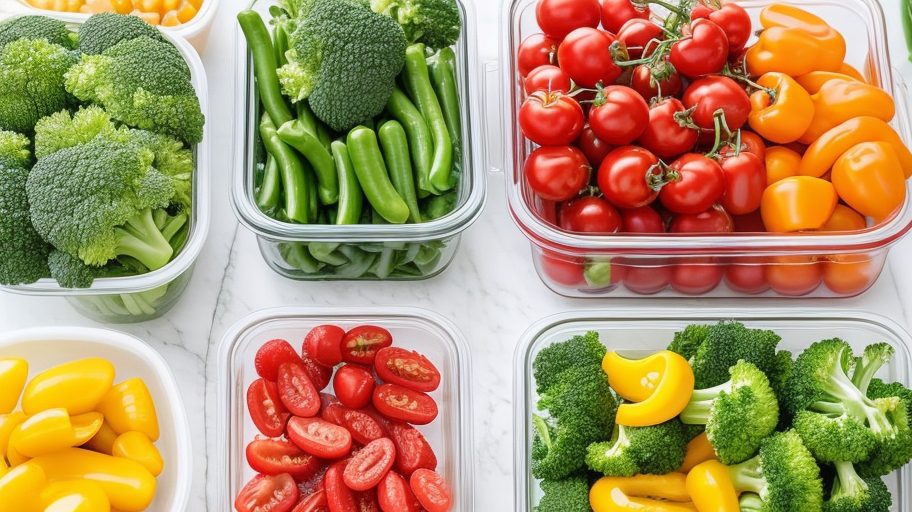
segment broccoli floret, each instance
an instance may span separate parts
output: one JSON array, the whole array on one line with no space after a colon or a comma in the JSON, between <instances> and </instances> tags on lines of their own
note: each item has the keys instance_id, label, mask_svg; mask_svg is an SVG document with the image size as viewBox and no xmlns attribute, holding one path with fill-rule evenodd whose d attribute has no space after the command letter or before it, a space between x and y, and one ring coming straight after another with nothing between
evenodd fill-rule
<instances>
[{"instance_id":1,"label":"broccoli floret","mask_svg":"<svg viewBox=\"0 0 912 512\"><path fill-rule=\"evenodd\" d=\"M832 486L829 499L824 502L823 512L888 512L892 504L892 497L887 487L879 477L862 478L857 472L853 464L848 462L839 462L835 463L836 473Z\"/></svg>"},{"instance_id":2,"label":"broccoli floret","mask_svg":"<svg viewBox=\"0 0 912 512\"><path fill-rule=\"evenodd\" d=\"M895 349L890 345L886 343L878 343L866 346L861 357L855 358L853 366L852 381L855 386L864 394L866 394L869 386L877 371L882 367L890 362L895 354Z\"/></svg>"},{"instance_id":3,"label":"broccoli floret","mask_svg":"<svg viewBox=\"0 0 912 512\"><path fill-rule=\"evenodd\" d=\"M373 12L367 7L348 0L314 0L305 12L291 22L295 27L290 36L290 49L287 53L288 63L279 69L278 74L283 91L294 103L307 99L315 115L335 131L343 132L378 115L384 108L392 92L405 60L406 38L400 26L390 18Z\"/></svg>"},{"instance_id":4,"label":"broccoli floret","mask_svg":"<svg viewBox=\"0 0 912 512\"><path fill-rule=\"evenodd\" d=\"M588 467L607 476L629 477L638 474L665 474L673 472L682 465L685 456L687 441L682 423L676 418L658 425L642 427L615 426L611 441L594 443L589 446L586 461Z\"/></svg>"},{"instance_id":5,"label":"broccoli floret","mask_svg":"<svg viewBox=\"0 0 912 512\"><path fill-rule=\"evenodd\" d=\"M22 39L44 39L51 43L70 49L75 47L75 37L63 21L43 16L29 15L10 19L0 23L0 48L11 42Z\"/></svg>"},{"instance_id":6,"label":"broccoli floret","mask_svg":"<svg viewBox=\"0 0 912 512\"><path fill-rule=\"evenodd\" d=\"M78 50L84 54L99 54L121 42L144 36L165 42L165 40L159 31L136 16L113 13L100 13L90 16L78 29L79 41Z\"/></svg>"},{"instance_id":7,"label":"broccoli floret","mask_svg":"<svg viewBox=\"0 0 912 512\"><path fill-rule=\"evenodd\" d=\"M858 465L859 472L865 477L877 477L887 475L903 466L912 459L912 430L910 426L909 413L912 402L912 391L899 383L886 384L879 379L873 379L868 386L867 393L868 398L874 400L876 404L884 410L896 429L896 436L877 443L867 459Z\"/></svg>"},{"instance_id":8,"label":"broccoli floret","mask_svg":"<svg viewBox=\"0 0 912 512\"><path fill-rule=\"evenodd\" d=\"M697 350L691 361L695 377L695 388L701 389L720 385L729 379L729 368L741 360L752 363L767 375L771 375L777 367L776 360L776 347L782 339L774 332L769 330L749 329L739 322L721 322L710 327L703 342Z\"/></svg>"},{"instance_id":9,"label":"broccoli floret","mask_svg":"<svg viewBox=\"0 0 912 512\"><path fill-rule=\"evenodd\" d=\"M575 336L566 341L555 343L542 349L537 355L532 366L537 391L541 393L560 380L560 374L569 368L585 366L600 366L607 350L600 340L597 332L591 331L581 335Z\"/></svg>"},{"instance_id":10,"label":"broccoli floret","mask_svg":"<svg viewBox=\"0 0 912 512\"><path fill-rule=\"evenodd\" d=\"M87 265L80 259L58 250L54 250L48 257L48 264L50 271L51 277L55 279L61 287L68 288L87 288L91 286L94 280L98 275L102 267L95 267Z\"/></svg>"},{"instance_id":11,"label":"broccoli floret","mask_svg":"<svg viewBox=\"0 0 912 512\"><path fill-rule=\"evenodd\" d=\"M754 365L745 361L740 361L731 368L729 381L713 388L695 390L689 403L679 416L685 424L706 425L707 437L713 446L720 461L726 464L741 462L753 456L765 438L775 431L779 418L778 402L766 375Z\"/></svg>"},{"instance_id":12,"label":"broccoli floret","mask_svg":"<svg viewBox=\"0 0 912 512\"><path fill-rule=\"evenodd\" d=\"M177 138L188 143L196 143L202 140L204 119L198 98L190 80L190 73L186 63L169 43L143 36L121 42L98 55L84 55L66 74L66 89L80 100L99 104L115 119L132 127L163 133Z\"/></svg>"},{"instance_id":13,"label":"broccoli floret","mask_svg":"<svg viewBox=\"0 0 912 512\"><path fill-rule=\"evenodd\" d=\"M441 49L455 44L459 37L461 29L460 12L455 0L371 0L371 7L374 11L391 17L401 25L410 43L422 43L434 49Z\"/></svg>"},{"instance_id":14,"label":"broccoli floret","mask_svg":"<svg viewBox=\"0 0 912 512\"><path fill-rule=\"evenodd\" d=\"M543 480L540 485L544 495L535 508L535 512L591 512L589 501L589 485L586 475L580 474L561 480Z\"/></svg>"},{"instance_id":15,"label":"broccoli floret","mask_svg":"<svg viewBox=\"0 0 912 512\"><path fill-rule=\"evenodd\" d=\"M71 99L64 87L64 74L77 60L74 52L62 46L51 43L44 39L21 39L9 43L0 50L0 129L30 134L38 120L42 117L67 107L70 103Z\"/></svg>"},{"instance_id":16,"label":"broccoli floret","mask_svg":"<svg viewBox=\"0 0 912 512\"><path fill-rule=\"evenodd\" d=\"M793 430L775 434L763 441L758 456L741 463L730 467L729 471L734 486L739 493L750 493L746 502L742 501L742 511L749 510L772 512L817 511L821 510L823 499L822 482L818 465L809 451L802 443L801 438Z\"/></svg>"},{"instance_id":17,"label":"broccoli floret","mask_svg":"<svg viewBox=\"0 0 912 512\"><path fill-rule=\"evenodd\" d=\"M705 340L710 329L709 325L694 324L688 326L682 331L676 332L672 342L668 345L668 350L676 353L689 360L696 355L697 351Z\"/></svg>"}]
</instances>

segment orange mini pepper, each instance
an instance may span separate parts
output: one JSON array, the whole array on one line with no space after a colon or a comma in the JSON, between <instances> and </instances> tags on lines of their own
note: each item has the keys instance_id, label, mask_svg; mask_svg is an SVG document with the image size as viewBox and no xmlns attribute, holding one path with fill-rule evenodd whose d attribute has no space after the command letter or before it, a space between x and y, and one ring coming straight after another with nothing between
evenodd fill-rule
<instances>
[{"instance_id":1,"label":"orange mini pepper","mask_svg":"<svg viewBox=\"0 0 912 512\"><path fill-rule=\"evenodd\" d=\"M632 477L602 477L591 487L589 495L590 505L594 512L623 512L627 511L672 512L693 512L697 510L690 501L686 486L686 476L680 473L672 473L665 475L639 475Z\"/></svg>"},{"instance_id":2,"label":"orange mini pepper","mask_svg":"<svg viewBox=\"0 0 912 512\"><path fill-rule=\"evenodd\" d=\"M814 106L814 115L807 132L801 136L800 141L805 144L811 144L827 131L847 120L861 116L872 116L888 122L895 116L895 105L891 96L880 88L872 85L854 80L830 80L824 84L818 92L810 97Z\"/></svg>"},{"instance_id":3,"label":"orange mini pepper","mask_svg":"<svg viewBox=\"0 0 912 512\"><path fill-rule=\"evenodd\" d=\"M675 417L685 408L689 401L694 387L694 374L686 359L674 352L663 350L643 359L635 360L622 357L615 352L608 352L603 359L602 368L607 373L610 385L619 395L630 403L623 403L618 409L616 421L619 425L639 427L657 425Z\"/></svg>"},{"instance_id":4,"label":"orange mini pepper","mask_svg":"<svg viewBox=\"0 0 912 512\"><path fill-rule=\"evenodd\" d=\"M843 67L846 51L846 43L843 36L823 19L816 15L795 6L781 3L775 3L764 8L761 12L759 17L761 25L766 29L778 27L801 29L812 35L819 43L818 53L820 60L817 70L837 71Z\"/></svg>"},{"instance_id":5,"label":"orange mini pepper","mask_svg":"<svg viewBox=\"0 0 912 512\"><path fill-rule=\"evenodd\" d=\"M776 182L766 188L761 198L761 216L767 231L780 233L819 229L831 216L838 200L836 190L833 184L825 180L808 176L794 176Z\"/></svg>"},{"instance_id":6,"label":"orange mini pepper","mask_svg":"<svg viewBox=\"0 0 912 512\"><path fill-rule=\"evenodd\" d=\"M686 474L697 465L710 460L716 460L716 455L715 450L708 438L707 434L704 432L691 440L687 445L684 461L678 471Z\"/></svg>"},{"instance_id":7,"label":"orange mini pepper","mask_svg":"<svg viewBox=\"0 0 912 512\"><path fill-rule=\"evenodd\" d=\"M823 86L828 82L832 80L859 81L854 77L842 73L827 71L814 71L800 76L795 79L809 94L817 94Z\"/></svg>"},{"instance_id":8,"label":"orange mini pepper","mask_svg":"<svg viewBox=\"0 0 912 512\"><path fill-rule=\"evenodd\" d=\"M827 173L837 160L841 156L852 147L860 143L867 142L884 141L890 143L901 163L905 178L912 176L912 155L903 141L893 128L881 119L874 117L864 116L848 120L833 128L822 135L812 144L808 147L802 158L800 169L800 175L819 177Z\"/></svg>"},{"instance_id":9,"label":"orange mini pepper","mask_svg":"<svg viewBox=\"0 0 912 512\"><path fill-rule=\"evenodd\" d=\"M785 146L772 146L767 149L765 161L767 180L767 185L771 185L776 182L789 177L799 175L799 169L802 157L799 153Z\"/></svg>"},{"instance_id":10,"label":"orange mini pepper","mask_svg":"<svg viewBox=\"0 0 912 512\"><path fill-rule=\"evenodd\" d=\"M841 232L846 232L857 231L865 229L867 225L865 218L860 214L848 206L838 203L832 215L821 228L822 231Z\"/></svg>"},{"instance_id":11,"label":"orange mini pepper","mask_svg":"<svg viewBox=\"0 0 912 512\"><path fill-rule=\"evenodd\" d=\"M868 79L857 69L851 65L847 63L843 63L838 72L845 75L849 76L859 81L864 82L868 82Z\"/></svg>"},{"instance_id":12,"label":"orange mini pepper","mask_svg":"<svg viewBox=\"0 0 912 512\"><path fill-rule=\"evenodd\" d=\"M728 467L717 461L710 460L697 465L686 476L686 488L699 512L740 512L740 506L737 493L731 478Z\"/></svg>"},{"instance_id":13,"label":"orange mini pepper","mask_svg":"<svg viewBox=\"0 0 912 512\"><path fill-rule=\"evenodd\" d=\"M757 133L769 141L782 144L796 141L806 132L815 116L815 108L810 95L795 79L783 73L769 72L759 78L756 83L762 87L751 95L751 112L749 116L750 127Z\"/></svg>"},{"instance_id":14,"label":"orange mini pepper","mask_svg":"<svg viewBox=\"0 0 912 512\"><path fill-rule=\"evenodd\" d=\"M832 169L832 182L840 198L855 210L878 221L885 219L904 203L906 195L905 177L898 157L890 144L886 142L879 141L862 143L854 146L838 158Z\"/></svg>"},{"instance_id":15,"label":"orange mini pepper","mask_svg":"<svg viewBox=\"0 0 912 512\"><path fill-rule=\"evenodd\" d=\"M748 71L751 75L757 76L772 72L781 72L794 77L803 75L813 71L822 70L834 70L828 66L818 39L808 32L799 28L774 27L765 30L761 33L756 44L749 48L745 56L745 60Z\"/></svg>"}]
</instances>

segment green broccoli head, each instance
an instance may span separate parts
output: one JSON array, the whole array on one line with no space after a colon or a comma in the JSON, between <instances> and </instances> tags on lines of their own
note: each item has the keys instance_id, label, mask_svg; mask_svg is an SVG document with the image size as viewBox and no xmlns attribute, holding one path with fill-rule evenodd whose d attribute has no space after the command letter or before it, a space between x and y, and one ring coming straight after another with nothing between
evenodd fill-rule
<instances>
[{"instance_id":1,"label":"green broccoli head","mask_svg":"<svg viewBox=\"0 0 912 512\"><path fill-rule=\"evenodd\" d=\"M461 21L459 8L455 0L370 0L371 8L376 12L389 16L398 22L403 29L410 43L422 43L434 49L439 49L451 46L458 40L461 30Z\"/></svg>"},{"instance_id":2,"label":"green broccoli head","mask_svg":"<svg viewBox=\"0 0 912 512\"><path fill-rule=\"evenodd\" d=\"M577 474L562 480L543 480L540 485L544 495L535 508L535 512L591 512L589 501L589 484L585 474Z\"/></svg>"},{"instance_id":3,"label":"green broccoli head","mask_svg":"<svg viewBox=\"0 0 912 512\"><path fill-rule=\"evenodd\" d=\"M50 271L51 277L55 279L61 287L68 288L89 288L92 284L95 278L100 274L102 267L97 267L86 265L82 260L67 253L57 250L53 250L48 258L48 264Z\"/></svg>"},{"instance_id":4,"label":"green broccoli head","mask_svg":"<svg viewBox=\"0 0 912 512\"><path fill-rule=\"evenodd\" d=\"M730 380L713 388L695 390L689 403L679 416L685 424L706 425L707 437L713 446L720 461L726 464L741 462L753 456L765 438L775 431L779 420L778 401L766 375L754 365L745 361L738 361L730 370Z\"/></svg>"},{"instance_id":5,"label":"green broccoli head","mask_svg":"<svg viewBox=\"0 0 912 512\"><path fill-rule=\"evenodd\" d=\"M867 459L878 443L877 436L860 421L844 412L831 414L802 410L797 413L793 419L793 427L816 458L825 462L845 461L854 462L860 462Z\"/></svg>"},{"instance_id":6,"label":"green broccoli head","mask_svg":"<svg viewBox=\"0 0 912 512\"><path fill-rule=\"evenodd\" d=\"M43 39L21 39L9 43L0 50L0 129L28 133L32 131L37 121L42 117L65 108L72 102L64 86L64 74L77 60L75 52Z\"/></svg>"},{"instance_id":7,"label":"green broccoli head","mask_svg":"<svg viewBox=\"0 0 912 512\"><path fill-rule=\"evenodd\" d=\"M164 42L164 38L159 31L136 16L113 13L100 13L90 16L78 29L79 41L78 49L81 53L90 55L99 54L121 42L144 36Z\"/></svg>"},{"instance_id":8,"label":"green broccoli head","mask_svg":"<svg viewBox=\"0 0 912 512\"><path fill-rule=\"evenodd\" d=\"M889 419L896 428L896 435L882 440L876 444L868 459L858 465L859 472L866 477L877 477L887 475L908 463L912 458L912 429L910 425L909 413L912 400L912 391L899 383L886 384L879 379L873 379L868 387L867 396L875 402L881 410L885 411Z\"/></svg>"},{"instance_id":9,"label":"green broccoli head","mask_svg":"<svg viewBox=\"0 0 912 512\"><path fill-rule=\"evenodd\" d=\"M617 425L610 441L593 443L588 447L586 462L588 467L607 476L629 477L638 474L665 474L673 472L680 467L684 460L688 440L682 423L676 418L658 425L642 427L629 427Z\"/></svg>"},{"instance_id":10,"label":"green broccoli head","mask_svg":"<svg viewBox=\"0 0 912 512\"><path fill-rule=\"evenodd\" d=\"M544 348L537 354L532 366L537 391L541 393L560 380L560 374L567 369L580 366L593 366L600 367L607 350L600 340L597 332L591 331L581 335L575 336L566 341L556 343Z\"/></svg>"},{"instance_id":11,"label":"green broccoli head","mask_svg":"<svg viewBox=\"0 0 912 512\"><path fill-rule=\"evenodd\" d=\"M710 327L709 325L692 324L688 326L682 331L676 332L672 342L668 345L668 350L676 353L689 360L696 355L697 351L707 337Z\"/></svg>"},{"instance_id":12,"label":"green broccoli head","mask_svg":"<svg viewBox=\"0 0 912 512\"><path fill-rule=\"evenodd\" d=\"M50 43L62 46L69 49L73 49L75 45L75 38L73 33L67 28L66 24L62 21L44 16L28 15L9 19L0 23L0 48L11 42L22 39L43 39Z\"/></svg>"},{"instance_id":13,"label":"green broccoli head","mask_svg":"<svg viewBox=\"0 0 912 512\"><path fill-rule=\"evenodd\" d=\"M853 464L848 462L839 462L835 464L836 472L829 498L823 503L823 512L888 512L892 505L892 497L888 488L879 477L863 478L857 473Z\"/></svg>"},{"instance_id":14,"label":"green broccoli head","mask_svg":"<svg viewBox=\"0 0 912 512\"><path fill-rule=\"evenodd\" d=\"M694 355L691 363L694 371L696 388L701 389L720 385L729 379L729 369L740 360L752 363L768 376L777 368L776 347L782 338L771 330L749 329L739 322L721 322L708 328L705 340L699 347Z\"/></svg>"}]
</instances>

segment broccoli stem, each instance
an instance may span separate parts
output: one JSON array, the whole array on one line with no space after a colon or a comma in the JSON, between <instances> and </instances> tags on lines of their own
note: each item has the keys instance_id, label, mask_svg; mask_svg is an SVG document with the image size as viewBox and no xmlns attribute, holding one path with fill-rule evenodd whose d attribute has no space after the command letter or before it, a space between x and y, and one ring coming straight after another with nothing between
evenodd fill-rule
<instances>
[{"instance_id":1,"label":"broccoli stem","mask_svg":"<svg viewBox=\"0 0 912 512\"><path fill-rule=\"evenodd\" d=\"M694 390L689 403L681 413L680 418L683 423L687 424L706 425L714 400L723 392L731 392L731 381L727 382L711 388Z\"/></svg>"},{"instance_id":2,"label":"broccoli stem","mask_svg":"<svg viewBox=\"0 0 912 512\"><path fill-rule=\"evenodd\" d=\"M871 400L866 397L845 373L838 364L833 370L831 378L827 380L825 391L828 395L833 397L840 403L844 404L845 410L852 416L860 420L865 420L874 433L882 437L891 437L895 435L895 429L886 414L878 408ZM828 406L825 410L816 412L832 413L833 408ZM814 402L813 407L827 402Z\"/></svg>"},{"instance_id":3,"label":"broccoli stem","mask_svg":"<svg viewBox=\"0 0 912 512\"><path fill-rule=\"evenodd\" d=\"M151 208L148 208L115 230L118 240L116 251L118 255L131 257L138 261L151 271L161 268L167 264L173 255L173 250L169 242L156 225Z\"/></svg>"},{"instance_id":4,"label":"broccoli stem","mask_svg":"<svg viewBox=\"0 0 912 512\"><path fill-rule=\"evenodd\" d=\"M833 482L831 495L834 497L838 495L856 495L868 491L868 485L858 474L855 469L854 464L850 462L835 462L835 468L838 476Z\"/></svg>"},{"instance_id":5,"label":"broccoli stem","mask_svg":"<svg viewBox=\"0 0 912 512\"><path fill-rule=\"evenodd\" d=\"M763 496L767 483L762 471L760 464L760 456L756 456L742 463L728 467L733 485L739 493L744 492L750 492Z\"/></svg>"}]
</instances>

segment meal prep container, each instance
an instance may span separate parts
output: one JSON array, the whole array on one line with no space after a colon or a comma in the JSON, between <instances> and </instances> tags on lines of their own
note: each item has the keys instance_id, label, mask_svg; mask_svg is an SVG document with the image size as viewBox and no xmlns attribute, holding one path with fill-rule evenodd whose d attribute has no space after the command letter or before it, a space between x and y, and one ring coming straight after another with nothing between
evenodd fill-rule
<instances>
[{"instance_id":1,"label":"meal prep container","mask_svg":"<svg viewBox=\"0 0 912 512\"><path fill-rule=\"evenodd\" d=\"M876 375L890 382L898 381L909 387L912 370L912 335L897 323L877 315L855 311L832 309L808 309L798 312L793 309L772 309L742 310L719 309L691 310L652 309L623 310L610 313L599 311L578 311L550 317L538 322L526 331L516 349L514 367L514 421L517 426L514 451L515 511L531 512L542 495L536 480L531 476L531 449L534 433L530 418L538 399L532 372L532 363L540 350L552 344L592 330L599 332L601 340L609 348L630 357L641 357L666 348L675 332L693 323L710 323L733 319L741 321L749 327L775 330L783 338L778 347L797 353L814 342L838 336L850 343L856 352L860 352L866 345L879 342L889 343L895 350L895 358ZM892 512L912 510L912 472L908 465L884 478L893 496Z\"/></svg>"},{"instance_id":2,"label":"meal prep container","mask_svg":"<svg viewBox=\"0 0 912 512\"><path fill-rule=\"evenodd\" d=\"M194 156L193 199L188 238L183 248L167 265L155 271L136 276L96 279L90 288L82 289L61 288L55 280L48 278L29 285L0 287L8 291L25 295L65 297L75 309L85 316L103 323L129 323L145 321L162 316L176 304L188 285L196 261L204 245L208 233L210 218L209 145L208 135L210 131L206 125L202 142L192 147ZM190 67L192 83L200 100L201 109L209 123L207 78L203 65L196 51L186 42L166 32L165 37L174 44ZM51 12L50 17L67 20ZM76 25L82 22L71 22Z\"/></svg>"},{"instance_id":3,"label":"meal prep container","mask_svg":"<svg viewBox=\"0 0 912 512\"><path fill-rule=\"evenodd\" d=\"M217 446L220 450L215 459L216 482L215 503L209 503L212 510L231 510L233 501L241 489L255 474L246 461L245 448L259 433L249 417L246 405L246 389L258 377L254 368L254 355L266 341L277 338L285 339L298 348L309 330L320 324L335 324L347 329L363 324L381 325L392 333L395 346L418 351L430 359L442 373L441 386L431 394L439 406L439 416L431 425L417 426L434 449L438 459L438 471L447 481L453 492L453 511L473 511L473 458L470 360L466 343L454 324L435 313L416 308L297 308L288 307L260 311L240 320L226 333L219 348L217 378L220 383L216 421L218 428Z\"/></svg>"},{"instance_id":4,"label":"meal prep container","mask_svg":"<svg viewBox=\"0 0 912 512\"><path fill-rule=\"evenodd\" d=\"M662 296L707 295L722 297L749 295L833 297L855 296L867 290L882 272L890 246L912 227L912 209L908 200L892 218L878 226L850 233L800 234L753 233L723 236L677 235L588 235L565 232L552 224L557 205L537 198L522 175L524 162L534 146L523 138L516 117L524 97L515 59L519 44L529 35L540 32L535 19L535 0L514 0L506 4L503 12L502 85L508 110L503 117L505 146L504 164L511 215L522 232L530 239L535 268L546 285L558 294L574 297L658 295ZM892 73L883 11L877 0L792 0L788 3L816 13L842 33L847 41L847 62L861 70L871 82L893 93L898 108L893 124L907 144L911 143L906 87ZM759 13L771 0L746 0L737 2L749 12L757 27ZM598 275L596 280L582 274L586 268ZM758 284L744 286L746 279Z\"/></svg>"},{"instance_id":5,"label":"meal prep container","mask_svg":"<svg viewBox=\"0 0 912 512\"><path fill-rule=\"evenodd\" d=\"M476 58L474 15L469 1L458 0L464 30L456 45L458 84L461 102L462 122L462 174L458 189L458 200L455 210L441 219L420 224L350 225L292 224L278 221L266 215L257 207L254 197L256 171L266 159L258 135L259 103L255 88L252 63L241 28L236 28L237 96L235 119L236 142L235 146L232 200L239 221L256 234L262 255L271 268L285 277L300 280L327 280L348 279L371 280L414 280L430 278L442 272L454 258L461 233L473 223L481 213L485 194L484 169L481 160L483 143L481 117L474 114L481 111L477 77L479 71L469 64ZM346 258L363 266L348 264L337 271L333 265L318 269L311 264L312 258L298 256L314 243L322 243L345 254ZM413 263L398 265L392 273L369 271L374 264L390 258ZM268 8L275 2L259 1L253 7L269 20Z\"/></svg>"},{"instance_id":6,"label":"meal prep container","mask_svg":"<svg viewBox=\"0 0 912 512\"><path fill-rule=\"evenodd\" d=\"M149 510L159 512L184 512L189 500L192 479L193 455L188 420L179 389L172 373L164 359L151 347L133 336L106 329L71 327L48 327L0 333L0 356L24 357L29 363L30 377L52 366L88 357L99 357L109 360L116 368L115 383L134 377L143 378L155 402L161 433L156 445L164 461L164 470L157 480L157 492Z\"/></svg>"}]
</instances>

